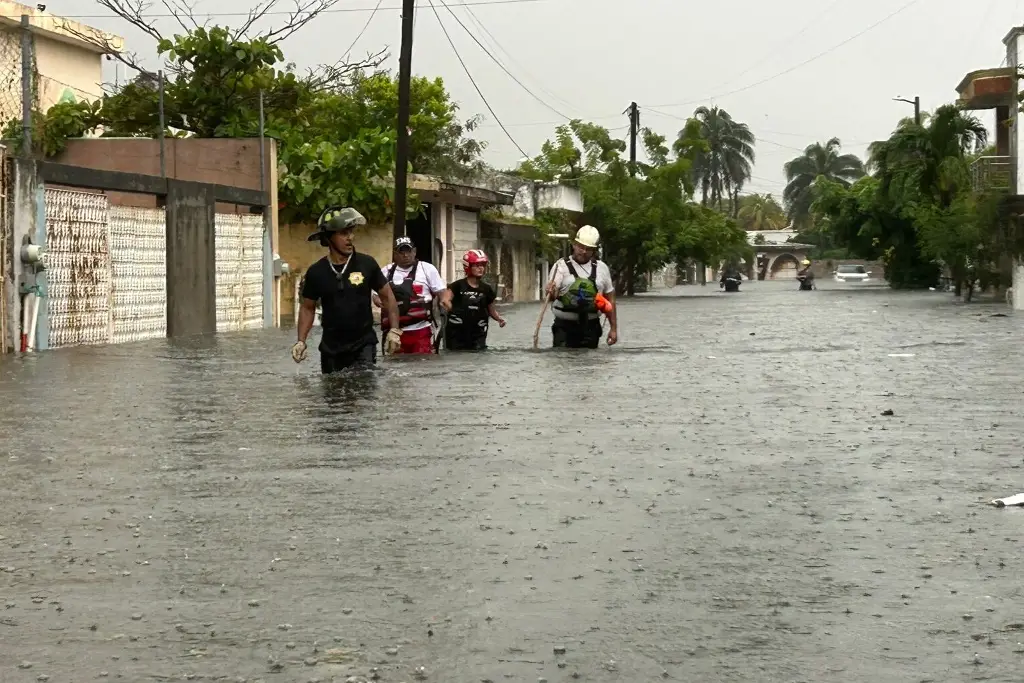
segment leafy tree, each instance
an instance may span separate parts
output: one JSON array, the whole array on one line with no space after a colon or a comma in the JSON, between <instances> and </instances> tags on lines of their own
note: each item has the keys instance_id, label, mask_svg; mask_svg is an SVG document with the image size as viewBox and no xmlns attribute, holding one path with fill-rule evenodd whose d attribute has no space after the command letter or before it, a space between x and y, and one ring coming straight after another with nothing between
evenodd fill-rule
<instances>
[{"instance_id":1,"label":"leafy tree","mask_svg":"<svg viewBox=\"0 0 1024 683\"><path fill-rule=\"evenodd\" d=\"M988 139L985 127L972 115L952 105L940 107L920 125L903 119L889 138L871 145L870 166L876 175L862 179L849 188L838 182L818 182L813 210L825 216L834 237L865 258L882 257L893 287L931 285L937 280L940 266L947 267L959 290L965 288L969 300L977 282L983 288L1000 282L1000 267L1005 257L1024 254L1024 236L1018 236L1001 210L1001 192L985 186L974 187L971 175L972 156L984 150Z\"/></svg>"},{"instance_id":2,"label":"leafy tree","mask_svg":"<svg viewBox=\"0 0 1024 683\"><path fill-rule=\"evenodd\" d=\"M740 198L737 216L740 226L745 230L752 231L781 230L785 229L787 222L785 212L771 194L753 194Z\"/></svg>"},{"instance_id":3,"label":"leafy tree","mask_svg":"<svg viewBox=\"0 0 1024 683\"><path fill-rule=\"evenodd\" d=\"M690 124L670 151L664 137L649 130L643 131L643 140L650 163L638 163L636 178L629 173L629 163L622 157L626 143L611 137L606 128L576 120L557 128L554 139L544 144L539 156L520 165L518 174L540 180L574 178L581 189L586 209L582 221L596 226L601 231L603 252L619 291L628 296L641 289L645 275L674 259L678 263L695 258L712 263L736 257L749 251L744 232L722 213L694 204L689 198L694 192L692 159L704 149L704 141L694 135L696 126Z\"/></svg>"},{"instance_id":4,"label":"leafy tree","mask_svg":"<svg viewBox=\"0 0 1024 683\"><path fill-rule=\"evenodd\" d=\"M815 185L813 211L827 218L828 229L835 243L844 245L853 256L871 260L881 260L885 266L886 274L891 286L898 289L923 287L936 284L940 270L931 260L922 256L914 222L899 212L881 190L879 178L865 176L848 187L839 182L823 180Z\"/></svg>"},{"instance_id":5,"label":"leafy tree","mask_svg":"<svg viewBox=\"0 0 1024 683\"><path fill-rule=\"evenodd\" d=\"M168 129L183 135L202 137L253 137L258 135L260 100L262 94L266 134L279 142L279 195L282 220L287 222L313 219L327 203L356 205L370 220L383 220L392 214L390 180L394 167L397 113L397 82L388 72L365 73L358 68L333 65L300 76L286 64L275 35L247 40L232 30L214 25L160 40L157 51L165 58L168 76L164 84L164 116ZM456 103L452 102L440 79L414 78L412 86L410 170L450 174L478 163L482 145L466 136L475 126L476 119L460 124ZM146 71L101 103L50 109L44 120L58 118L56 126L44 126L77 137L102 126L105 135L150 137L159 134L159 80ZM59 153L58 143L47 142L46 154ZM69 119L73 112L83 121Z\"/></svg>"},{"instance_id":6,"label":"leafy tree","mask_svg":"<svg viewBox=\"0 0 1024 683\"><path fill-rule=\"evenodd\" d=\"M851 183L865 175L864 165L859 158L852 154L841 154L841 144L838 138L832 138L824 144L814 143L808 146L802 155L791 160L784 165L784 170L787 180L787 185L783 193L789 219L799 229L808 228L812 217L810 209L814 199L813 188L821 178L848 187Z\"/></svg>"},{"instance_id":7,"label":"leafy tree","mask_svg":"<svg viewBox=\"0 0 1024 683\"><path fill-rule=\"evenodd\" d=\"M101 121L100 102L60 102L51 107L45 114L34 111L32 117L32 145L34 153L45 157L55 156L66 150L66 139L80 137L96 129ZM16 147L20 148L23 132L23 126L20 118L12 118L4 124L0 138L14 142Z\"/></svg>"},{"instance_id":8,"label":"leafy tree","mask_svg":"<svg viewBox=\"0 0 1024 683\"><path fill-rule=\"evenodd\" d=\"M693 118L698 124L699 135L707 144L693 160L692 169L695 183L700 187L702 205L710 205L722 209L724 201L731 199L735 200L746 181L750 179L755 156L754 148L755 137L746 124L735 121L727 111L719 108L700 106L694 113ZM682 132L692 141L694 129L685 127ZM681 137L678 144L686 144L686 139Z\"/></svg>"}]
</instances>

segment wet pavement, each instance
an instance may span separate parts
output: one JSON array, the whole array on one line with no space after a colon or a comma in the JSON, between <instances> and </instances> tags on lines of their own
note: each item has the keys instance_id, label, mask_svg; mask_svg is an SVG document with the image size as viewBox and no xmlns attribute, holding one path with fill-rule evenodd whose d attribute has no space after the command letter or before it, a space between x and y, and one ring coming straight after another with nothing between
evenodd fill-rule
<instances>
[{"instance_id":1,"label":"wet pavement","mask_svg":"<svg viewBox=\"0 0 1024 683\"><path fill-rule=\"evenodd\" d=\"M1019 571L1024 510L991 508L987 500L1023 491L1024 317L999 317L1005 306L956 306L944 295L822 285L817 293L799 293L787 283L747 283L738 295L722 295L716 286L684 287L623 303L619 347L590 352L529 351L537 305L512 308L486 354L390 360L368 375L323 380L314 355L298 370L287 355L293 331L232 334L188 345L157 342L43 353L25 360L0 359L0 505L0 677L1 681L356 681L476 683L482 681L1020 681L1024 667L1024 590Z\"/></svg>"}]
</instances>

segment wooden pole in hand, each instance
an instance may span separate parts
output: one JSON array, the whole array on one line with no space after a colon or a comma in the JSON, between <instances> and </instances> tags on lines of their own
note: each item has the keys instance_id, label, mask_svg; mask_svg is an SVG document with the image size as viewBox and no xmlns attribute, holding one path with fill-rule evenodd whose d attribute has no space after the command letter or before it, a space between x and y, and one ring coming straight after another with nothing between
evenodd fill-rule
<instances>
[{"instance_id":1,"label":"wooden pole in hand","mask_svg":"<svg viewBox=\"0 0 1024 683\"><path fill-rule=\"evenodd\" d=\"M533 338L533 348L537 349L539 345L539 335L544 316L551 301L549 291L555 280L553 277L543 292L544 300L540 314L537 321Z\"/></svg>"}]
</instances>

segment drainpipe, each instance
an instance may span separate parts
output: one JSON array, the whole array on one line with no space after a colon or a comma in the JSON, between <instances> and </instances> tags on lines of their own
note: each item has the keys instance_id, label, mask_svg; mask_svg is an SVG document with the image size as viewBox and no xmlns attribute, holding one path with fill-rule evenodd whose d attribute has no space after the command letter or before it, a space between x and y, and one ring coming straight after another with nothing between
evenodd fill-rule
<instances>
[{"instance_id":1,"label":"drainpipe","mask_svg":"<svg viewBox=\"0 0 1024 683\"><path fill-rule=\"evenodd\" d=\"M20 254L20 258L22 262L30 272L33 280L32 284L23 281L21 288L24 295L22 306L22 327L20 337L20 350L23 353L35 351L37 341L36 330L39 314L39 304L42 294L38 281L41 273L45 267L43 262L44 252L43 248L37 244L28 243L23 245Z\"/></svg>"}]
</instances>

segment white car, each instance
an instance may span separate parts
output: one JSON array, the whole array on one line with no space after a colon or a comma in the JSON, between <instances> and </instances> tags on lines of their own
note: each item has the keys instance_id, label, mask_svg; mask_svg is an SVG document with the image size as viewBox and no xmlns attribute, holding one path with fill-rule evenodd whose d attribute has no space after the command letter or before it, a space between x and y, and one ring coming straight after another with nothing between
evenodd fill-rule
<instances>
[{"instance_id":1,"label":"white car","mask_svg":"<svg viewBox=\"0 0 1024 683\"><path fill-rule=\"evenodd\" d=\"M840 266L833 272L835 282L841 282L862 283L870 280L871 272L866 270L863 265L845 264Z\"/></svg>"}]
</instances>

